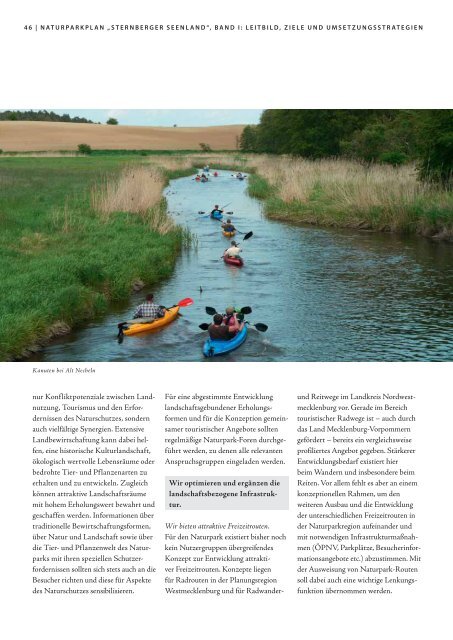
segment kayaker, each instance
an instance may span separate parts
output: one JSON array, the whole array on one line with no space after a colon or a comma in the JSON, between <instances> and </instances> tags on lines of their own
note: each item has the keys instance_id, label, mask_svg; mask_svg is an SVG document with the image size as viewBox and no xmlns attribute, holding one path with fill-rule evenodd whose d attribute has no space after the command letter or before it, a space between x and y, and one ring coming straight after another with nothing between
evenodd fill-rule
<instances>
[{"instance_id":1,"label":"kayaker","mask_svg":"<svg viewBox=\"0 0 453 640\"><path fill-rule=\"evenodd\" d=\"M215 176L213 177L218 177L218 173L216 170L213 175Z\"/></svg>"},{"instance_id":2,"label":"kayaker","mask_svg":"<svg viewBox=\"0 0 453 640\"><path fill-rule=\"evenodd\" d=\"M240 328L237 318L234 324L228 325L224 324L224 317L220 314L215 314L213 317L213 321L209 327L208 332L211 339L216 340L230 340L239 332Z\"/></svg>"},{"instance_id":3,"label":"kayaker","mask_svg":"<svg viewBox=\"0 0 453 640\"><path fill-rule=\"evenodd\" d=\"M225 311L223 318L223 324L224 324L230 327L236 327L239 332L241 327L241 323L239 321L237 317L235 308L232 306L228 306Z\"/></svg>"},{"instance_id":4,"label":"kayaker","mask_svg":"<svg viewBox=\"0 0 453 640\"><path fill-rule=\"evenodd\" d=\"M195 179L196 181L200 181L201 180L201 176L199 175L197 175Z\"/></svg>"},{"instance_id":5,"label":"kayaker","mask_svg":"<svg viewBox=\"0 0 453 640\"><path fill-rule=\"evenodd\" d=\"M208 180L207 176L203 173L201 176L201 181L204 182L208 181Z\"/></svg>"},{"instance_id":6,"label":"kayaker","mask_svg":"<svg viewBox=\"0 0 453 640\"><path fill-rule=\"evenodd\" d=\"M242 250L237 243L233 240L230 247L226 249L224 253L227 257L241 259L240 255L239 255L242 251Z\"/></svg>"},{"instance_id":7,"label":"kayaker","mask_svg":"<svg viewBox=\"0 0 453 640\"><path fill-rule=\"evenodd\" d=\"M226 222L221 225L224 231L230 233L236 231L235 226L232 224L231 219L228 218Z\"/></svg>"},{"instance_id":8,"label":"kayaker","mask_svg":"<svg viewBox=\"0 0 453 640\"><path fill-rule=\"evenodd\" d=\"M239 172L236 174L236 178L241 179L243 179L244 176L243 175L241 172Z\"/></svg>"},{"instance_id":9,"label":"kayaker","mask_svg":"<svg viewBox=\"0 0 453 640\"><path fill-rule=\"evenodd\" d=\"M165 313L165 307L160 306L154 303L154 298L153 294L148 294L144 303L140 304L136 309L133 318L155 318L153 319L164 317Z\"/></svg>"},{"instance_id":10,"label":"kayaker","mask_svg":"<svg viewBox=\"0 0 453 640\"><path fill-rule=\"evenodd\" d=\"M211 217L215 217L216 215L218 216L223 214L223 209L220 209L218 204L215 204L213 209L210 214Z\"/></svg>"}]
</instances>

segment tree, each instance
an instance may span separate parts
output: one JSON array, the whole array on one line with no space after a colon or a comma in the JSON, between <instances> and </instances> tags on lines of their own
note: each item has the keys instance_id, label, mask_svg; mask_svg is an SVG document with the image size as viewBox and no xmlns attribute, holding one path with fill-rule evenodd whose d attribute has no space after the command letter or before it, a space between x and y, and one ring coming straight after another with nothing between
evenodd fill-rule
<instances>
[{"instance_id":1,"label":"tree","mask_svg":"<svg viewBox=\"0 0 453 640\"><path fill-rule=\"evenodd\" d=\"M245 126L241 135L239 139L239 150L246 152L253 152L257 151L257 126L249 125Z\"/></svg>"},{"instance_id":2,"label":"tree","mask_svg":"<svg viewBox=\"0 0 453 640\"><path fill-rule=\"evenodd\" d=\"M108 119L106 123L108 125L118 125L118 120L115 118L112 117Z\"/></svg>"},{"instance_id":3,"label":"tree","mask_svg":"<svg viewBox=\"0 0 453 640\"><path fill-rule=\"evenodd\" d=\"M282 110L265 110L262 114L260 122L256 130L256 150L262 152L319 158L339 155L341 151L341 140L350 136L355 130L364 126L374 115L373 110L293 109Z\"/></svg>"},{"instance_id":4,"label":"tree","mask_svg":"<svg viewBox=\"0 0 453 640\"><path fill-rule=\"evenodd\" d=\"M362 159L368 162L376 161L386 150L386 132L384 124L371 124L361 130L356 131L352 138L349 142L343 144L342 149L348 155Z\"/></svg>"},{"instance_id":5,"label":"tree","mask_svg":"<svg viewBox=\"0 0 453 640\"><path fill-rule=\"evenodd\" d=\"M92 149L90 145L82 143L84 144L78 144L78 152L85 155L88 155L92 153Z\"/></svg>"},{"instance_id":6,"label":"tree","mask_svg":"<svg viewBox=\"0 0 453 640\"><path fill-rule=\"evenodd\" d=\"M427 110L420 131L421 161L419 167L419 177L425 181L438 182L447 188L453 188L453 110L444 109L446 110Z\"/></svg>"},{"instance_id":7,"label":"tree","mask_svg":"<svg viewBox=\"0 0 453 640\"><path fill-rule=\"evenodd\" d=\"M54 112L45 110L33 111L35 110L19 111L5 110L7 111L0 111L0 120L25 121L35 121L58 122L90 123L93 122L85 118L76 117L72 118L67 114L59 115Z\"/></svg>"}]
</instances>

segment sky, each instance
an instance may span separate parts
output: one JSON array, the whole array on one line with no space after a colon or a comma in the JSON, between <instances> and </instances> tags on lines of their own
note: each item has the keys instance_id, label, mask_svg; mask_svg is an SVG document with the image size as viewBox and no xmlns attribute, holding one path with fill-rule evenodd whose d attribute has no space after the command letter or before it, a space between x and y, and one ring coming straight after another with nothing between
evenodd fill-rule
<instances>
[{"instance_id":1,"label":"sky","mask_svg":"<svg viewBox=\"0 0 453 640\"><path fill-rule=\"evenodd\" d=\"M105 123L108 118L112 117L118 120L119 124L126 125L171 126L175 124L179 126L207 126L237 124L257 124L263 110L259 109L216 110L200 109L170 109L144 110L138 109L132 110L110 109L53 109L56 113L61 114L67 113L72 117L76 116L83 117L96 122Z\"/></svg>"}]
</instances>

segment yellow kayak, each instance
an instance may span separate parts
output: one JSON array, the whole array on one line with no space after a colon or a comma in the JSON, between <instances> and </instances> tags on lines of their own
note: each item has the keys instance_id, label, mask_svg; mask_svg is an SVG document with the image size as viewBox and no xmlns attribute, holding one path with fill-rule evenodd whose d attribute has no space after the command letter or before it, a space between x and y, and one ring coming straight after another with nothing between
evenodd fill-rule
<instances>
[{"instance_id":1,"label":"yellow kayak","mask_svg":"<svg viewBox=\"0 0 453 640\"><path fill-rule=\"evenodd\" d=\"M166 310L165 315L161 318L157 318L148 322L145 317L136 319L129 324L128 328L123 331L124 335L131 336L136 334L156 331L167 325L176 319L180 306L175 306Z\"/></svg>"},{"instance_id":2,"label":"yellow kayak","mask_svg":"<svg viewBox=\"0 0 453 640\"><path fill-rule=\"evenodd\" d=\"M235 235L236 231L228 231L222 230L223 235L226 237L233 237Z\"/></svg>"}]
</instances>

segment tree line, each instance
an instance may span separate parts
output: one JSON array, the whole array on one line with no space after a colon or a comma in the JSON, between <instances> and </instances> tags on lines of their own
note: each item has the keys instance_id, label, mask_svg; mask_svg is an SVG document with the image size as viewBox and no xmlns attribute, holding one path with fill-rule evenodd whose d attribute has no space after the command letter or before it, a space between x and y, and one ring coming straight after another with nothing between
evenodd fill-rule
<instances>
[{"instance_id":1,"label":"tree line","mask_svg":"<svg viewBox=\"0 0 453 640\"><path fill-rule=\"evenodd\" d=\"M0 120L19 121L36 121L59 122L82 123L94 123L90 120L82 117L72 117L67 114L60 115L53 112L54 111L40 110L36 111L32 110L23 111L15 110L7 110L0 112Z\"/></svg>"},{"instance_id":2,"label":"tree line","mask_svg":"<svg viewBox=\"0 0 453 640\"><path fill-rule=\"evenodd\" d=\"M440 182L445 186L453 186L453 110L417 109L401 110L391 109L379 110L367 109L340 110L328 109L322 110L270 109L263 111L259 124L245 126L240 141L240 150L247 152L282 154L317 159L331 157L353 158L368 163L375 162L388 163L396 166L411 161L417 161L420 179Z\"/></svg>"}]
</instances>

